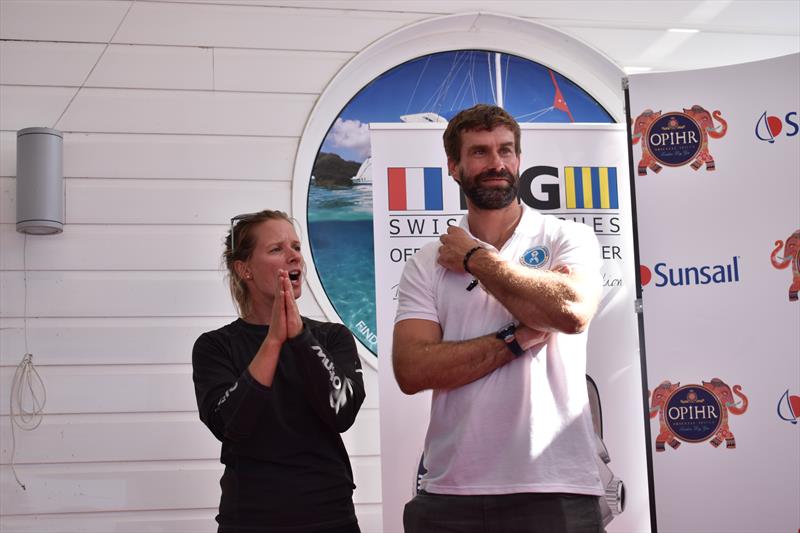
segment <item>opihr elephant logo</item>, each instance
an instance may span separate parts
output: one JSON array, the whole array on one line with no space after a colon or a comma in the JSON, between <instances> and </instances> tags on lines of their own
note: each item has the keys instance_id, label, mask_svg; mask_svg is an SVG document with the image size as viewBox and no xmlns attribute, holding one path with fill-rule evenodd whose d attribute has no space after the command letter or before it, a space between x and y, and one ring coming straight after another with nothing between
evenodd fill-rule
<instances>
[{"instance_id":1,"label":"opihr elephant logo","mask_svg":"<svg viewBox=\"0 0 800 533\"><path fill-rule=\"evenodd\" d=\"M722 117L719 110L710 113L700 105L695 105L681 112L671 112L664 114L647 109L634 120L632 126L632 145L642 141L642 156L638 165L638 176L646 176L648 168L657 173L662 169L662 165L676 167L685 165L691 162L692 169L697 170L705 164L707 171L712 171L716 168L714 159L709 150L708 143L709 138L719 139L726 135L728 124Z\"/></svg>"},{"instance_id":2,"label":"opihr elephant logo","mask_svg":"<svg viewBox=\"0 0 800 533\"><path fill-rule=\"evenodd\" d=\"M710 439L710 445L717 447L724 442L729 450L736 447L735 438L729 427L728 414L743 415L749 406L749 400L741 391L741 385L735 385L732 389L717 377L708 382L703 381L701 385L692 384L680 387L680 383L663 382L652 392L651 399L650 417L654 418L659 415L659 433L656 439L655 446L657 452L665 452L665 444L669 444L674 450L678 448L682 442L699 443ZM734 395L739 396L739 401L735 401Z\"/></svg>"},{"instance_id":3,"label":"opihr elephant logo","mask_svg":"<svg viewBox=\"0 0 800 533\"><path fill-rule=\"evenodd\" d=\"M699 105L694 105L689 109L684 109L684 112L691 117L699 124L702 138L700 150L691 166L694 170L698 170L705 162L707 171L711 171L715 170L715 162L709 151L708 144L708 138L720 139L725 136L727 132L727 122L721 117L721 113L718 109L713 112L713 117L709 112ZM715 126L714 122L715 118L719 125Z\"/></svg>"},{"instance_id":4,"label":"opihr elephant logo","mask_svg":"<svg viewBox=\"0 0 800 533\"><path fill-rule=\"evenodd\" d=\"M633 122L632 144L637 144L644 136L654 121L661 115L661 111L656 112L650 109L646 109ZM658 164L650 151L648 143L644 141L642 143L642 156L638 164L638 175L643 176L647 174L647 167L656 173L660 172L663 167Z\"/></svg>"},{"instance_id":5,"label":"opihr elephant logo","mask_svg":"<svg viewBox=\"0 0 800 533\"><path fill-rule=\"evenodd\" d=\"M798 292L800 289L800 229L797 230L784 241L780 240L775 241L775 247L772 252L770 258L773 267L777 269L786 269L791 263L792 269L792 281L789 287L789 301L793 302L798 300ZM783 251L782 255L779 254Z\"/></svg>"}]
</instances>

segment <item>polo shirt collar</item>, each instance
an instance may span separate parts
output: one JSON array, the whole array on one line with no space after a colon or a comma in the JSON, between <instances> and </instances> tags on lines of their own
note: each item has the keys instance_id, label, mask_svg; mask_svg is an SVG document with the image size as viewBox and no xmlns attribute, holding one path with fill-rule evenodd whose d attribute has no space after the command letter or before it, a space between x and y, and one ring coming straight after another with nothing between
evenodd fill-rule
<instances>
[{"instance_id":1,"label":"polo shirt collar","mask_svg":"<svg viewBox=\"0 0 800 533\"><path fill-rule=\"evenodd\" d=\"M534 232L538 225L538 221L542 216L540 213L526 205L524 202L520 202L523 212L519 222L507 242L511 241L516 237L520 235L529 235ZM493 245L485 242L475 236L470 230L468 220L468 213L465 213L459 223L459 227L463 229L472 237L481 243L496 250Z\"/></svg>"}]
</instances>

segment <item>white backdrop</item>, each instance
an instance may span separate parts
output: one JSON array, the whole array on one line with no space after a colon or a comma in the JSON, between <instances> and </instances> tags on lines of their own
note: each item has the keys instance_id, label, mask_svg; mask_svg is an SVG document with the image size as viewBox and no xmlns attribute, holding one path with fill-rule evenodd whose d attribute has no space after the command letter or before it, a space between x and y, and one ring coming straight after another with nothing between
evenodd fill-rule
<instances>
[{"instance_id":1,"label":"white backdrop","mask_svg":"<svg viewBox=\"0 0 800 533\"><path fill-rule=\"evenodd\" d=\"M634 271L630 200L626 154L626 137L624 125L569 125L523 126L522 182L521 195L538 204L543 212L578 220L594 227L601 243L604 259L603 273L606 285L600 310L590 329L588 372L598 384L602 404L605 432L604 438L612 458L610 468L625 482L628 498L626 511L610 524L609 531L648 531L650 526L649 503L641 377L636 316L634 312ZM396 288L405 262L418 248L436 238L451 223L457 223L461 215L458 187L448 175L441 138L444 124L371 124L377 315L381 428L383 506L384 531L401 531L403 505L411 498L429 415L430 392L408 397L398 389L390 365L393 322L396 308ZM443 207L435 210L389 210L387 168L441 168ZM597 200L589 207L569 206L566 193L567 167L604 167L616 170L617 206L611 190L608 203L601 207ZM530 179L536 173L532 167L550 168Z\"/></svg>"},{"instance_id":2,"label":"white backdrop","mask_svg":"<svg viewBox=\"0 0 800 533\"><path fill-rule=\"evenodd\" d=\"M653 408L653 441L663 440L665 450L653 453L658 525L661 531L797 531L800 526L800 426L780 416L782 395L797 395L800 388L800 302L788 300L793 270L773 268L770 257L778 240L784 241L800 227L798 170L800 166L798 125L800 58L797 54L771 60L706 70L632 76L630 80L631 115L637 120L647 109L676 118L675 126L694 127L684 111L698 105L723 118L710 123L694 119L702 127L718 128L707 144L716 170L692 169L692 157L682 166L664 166L657 174L650 169L635 179L640 245L644 277L643 297L649 386L651 391L664 381L681 384L665 400L675 410ZM680 415L680 406L699 406L698 399L719 410L726 401L734 402L726 421L720 412L697 412L694 421ZM689 142L666 149L659 139L650 139L662 156L679 163L696 148ZM728 390L708 385L714 377L732 388L740 386L739 394L715 400L707 392ZM649 135L671 132L668 118L649 127ZM635 165L642 156L642 143L648 140L648 131L633 147ZM711 443L727 421L729 431L717 449ZM656 439L663 421L662 438Z\"/></svg>"}]
</instances>

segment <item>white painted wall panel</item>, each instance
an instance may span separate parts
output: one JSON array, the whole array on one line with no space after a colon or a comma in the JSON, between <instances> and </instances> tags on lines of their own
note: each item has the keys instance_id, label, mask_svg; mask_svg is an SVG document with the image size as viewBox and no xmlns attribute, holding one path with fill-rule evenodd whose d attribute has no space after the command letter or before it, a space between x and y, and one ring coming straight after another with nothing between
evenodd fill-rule
<instances>
[{"instance_id":1,"label":"white painted wall panel","mask_svg":"<svg viewBox=\"0 0 800 533\"><path fill-rule=\"evenodd\" d=\"M34 356L34 362L37 366L58 365L136 365L189 363L193 344L200 334L220 327L234 320L236 316L232 314L228 316L210 317L98 318L28 318L28 349ZM0 366L16 366L25 352L23 318L5 318L0 329Z\"/></svg>"},{"instance_id":2,"label":"white painted wall panel","mask_svg":"<svg viewBox=\"0 0 800 533\"><path fill-rule=\"evenodd\" d=\"M16 172L16 131L0 131L0 177L6 177L15 176Z\"/></svg>"},{"instance_id":3,"label":"white painted wall panel","mask_svg":"<svg viewBox=\"0 0 800 533\"><path fill-rule=\"evenodd\" d=\"M257 137L235 136L114 134L67 134L65 135L64 172L67 177L174 179L261 180L290 181L298 139L289 137Z\"/></svg>"},{"instance_id":4,"label":"white painted wall panel","mask_svg":"<svg viewBox=\"0 0 800 533\"><path fill-rule=\"evenodd\" d=\"M229 229L228 224L215 225L91 225L67 224L61 234L49 236L27 236L26 261L28 270L222 270L221 257L223 250L223 240ZM22 269L22 234L18 233L14 224L1 224L0 229L0 243L7 243L20 253L5 253L2 260L7 268Z\"/></svg>"},{"instance_id":5,"label":"white painted wall panel","mask_svg":"<svg viewBox=\"0 0 800 533\"><path fill-rule=\"evenodd\" d=\"M106 0L1 0L0 5L0 39L87 42L108 42L130 5L130 2Z\"/></svg>"},{"instance_id":6,"label":"white painted wall panel","mask_svg":"<svg viewBox=\"0 0 800 533\"><path fill-rule=\"evenodd\" d=\"M358 51L379 37L411 22L422 19L424 15L408 13L375 13L360 11L347 12L327 9L318 10L260 7L139 2L134 5L113 41L117 43L152 44L299 50Z\"/></svg>"},{"instance_id":7,"label":"white painted wall panel","mask_svg":"<svg viewBox=\"0 0 800 533\"><path fill-rule=\"evenodd\" d=\"M217 508L202 509L124 512L6 516L0 516L0 531L7 533L110 533L174 532L179 533L215 533L217 529L215 519Z\"/></svg>"},{"instance_id":8,"label":"white painted wall panel","mask_svg":"<svg viewBox=\"0 0 800 533\"><path fill-rule=\"evenodd\" d=\"M35 365L66 365L171 364L188 362L187 354L196 339L201 333L218 328L234 320L235 315L220 317L169 317L147 318L128 317L124 318L28 318L28 350L35 355L34 361ZM16 366L25 352L24 323L23 318L3 318L0 330L0 366ZM369 380L374 372L369 366L364 368L368 394L365 406L377 407L377 390ZM326 320L320 311L306 314L310 319ZM309 299L308 308L314 308L313 299ZM16 297L13 293L8 300L13 302Z\"/></svg>"},{"instance_id":9,"label":"white painted wall panel","mask_svg":"<svg viewBox=\"0 0 800 533\"><path fill-rule=\"evenodd\" d=\"M66 224L107 224L111 223L136 224L229 224L230 218L236 214L258 211L268 207L290 212L290 183L271 181L230 181L126 180L68 179L66 183Z\"/></svg>"},{"instance_id":10,"label":"white painted wall panel","mask_svg":"<svg viewBox=\"0 0 800 533\"><path fill-rule=\"evenodd\" d=\"M161 133L227 135L299 136L314 100L311 95L202 92L198 91L162 91L126 89L99 89L85 88L80 92L56 127L68 131L112 133Z\"/></svg>"},{"instance_id":11,"label":"white painted wall panel","mask_svg":"<svg viewBox=\"0 0 800 533\"><path fill-rule=\"evenodd\" d=\"M0 223L11 224L16 224L16 209L15 196L16 189L15 180L12 178L0 178ZM9 251L5 251L5 253L10 253Z\"/></svg>"},{"instance_id":12,"label":"white painted wall panel","mask_svg":"<svg viewBox=\"0 0 800 533\"><path fill-rule=\"evenodd\" d=\"M17 233L15 224L11 223L0 223L0 251L4 252L0 254L0 270L15 270L23 268L23 238L22 234ZM14 215L10 213L12 220Z\"/></svg>"},{"instance_id":13,"label":"white painted wall panel","mask_svg":"<svg viewBox=\"0 0 800 533\"><path fill-rule=\"evenodd\" d=\"M165 271L200 270L226 272L222 261L223 241L229 230L229 225L95 225L67 224L61 234L42 236L27 236L27 244L23 245L26 235L16 232L15 223L0 224L0 243L8 252L0 256L0 263L4 270L21 270L26 263L28 270L161 270ZM23 246L26 250L23 262Z\"/></svg>"},{"instance_id":14,"label":"white painted wall panel","mask_svg":"<svg viewBox=\"0 0 800 533\"><path fill-rule=\"evenodd\" d=\"M359 527L362 533L402 533L400 532L390 532L384 531L382 524L382 507L380 503L356 503L355 508L359 523Z\"/></svg>"},{"instance_id":15,"label":"white painted wall panel","mask_svg":"<svg viewBox=\"0 0 800 533\"><path fill-rule=\"evenodd\" d=\"M74 178L65 180L66 200L65 220L67 225L74 224L228 224L232 214L252 212L268 208L290 212L290 182L274 181L222 181L210 180L193 182L177 180L111 180ZM15 200L16 186L14 178L0 178L0 224L16 224L16 207Z\"/></svg>"},{"instance_id":16,"label":"white painted wall panel","mask_svg":"<svg viewBox=\"0 0 800 533\"><path fill-rule=\"evenodd\" d=\"M47 390L47 401L45 413L52 414L109 413L151 413L196 412L197 408L192 380L191 353L193 342L182 348L181 353L187 364L135 365L111 365L81 366L66 364L62 366L49 366L37 365L37 370ZM377 378L365 371L365 387L367 395L363 409L377 409ZM9 391L16 367L0 367L0 381L4 390ZM9 415L9 405L6 400L0 404L0 414ZM85 454L91 461L93 451L88 449ZM369 438L377 438L377 434Z\"/></svg>"},{"instance_id":17,"label":"white painted wall panel","mask_svg":"<svg viewBox=\"0 0 800 533\"><path fill-rule=\"evenodd\" d=\"M31 466L21 465L16 467L18 475L27 488L26 492L17 486L8 466L0 467L0 485L6 505L20 514L33 514L59 512L88 512L175 509L210 508L218 505L218 488L211 491L204 488L217 486L222 470L221 465L212 461L184 461L180 462L136 463L102 463Z\"/></svg>"},{"instance_id":18,"label":"white painted wall panel","mask_svg":"<svg viewBox=\"0 0 800 533\"><path fill-rule=\"evenodd\" d=\"M0 85L0 130L15 131L29 127L52 127L65 108L77 89L60 87L37 87L6 85Z\"/></svg>"},{"instance_id":19,"label":"white painted wall panel","mask_svg":"<svg viewBox=\"0 0 800 533\"><path fill-rule=\"evenodd\" d=\"M69 463L179 460L218 460L220 453L220 443L200 420L195 411L175 413L76 414L72 415L46 415L38 429L31 431L15 430L17 445L15 464ZM342 437L350 456L378 456L380 452L378 411L374 409L361 409L355 423ZM8 416L0 416L0 423L4 429L0 434L0 464L10 463L11 439Z\"/></svg>"},{"instance_id":20,"label":"white painted wall panel","mask_svg":"<svg viewBox=\"0 0 800 533\"><path fill-rule=\"evenodd\" d=\"M213 89L213 78L212 49L203 47L166 47L117 45L111 44L87 81L87 86L96 87L147 88L172 89Z\"/></svg>"},{"instance_id":21,"label":"white painted wall panel","mask_svg":"<svg viewBox=\"0 0 800 533\"><path fill-rule=\"evenodd\" d=\"M186 135L109 134L62 132L64 140L64 176L69 177L165 179L267 180L290 181L298 139L290 137L274 137ZM2 131L0 135L0 177L13 177L16 173L16 131Z\"/></svg>"},{"instance_id":22,"label":"white painted wall panel","mask_svg":"<svg viewBox=\"0 0 800 533\"><path fill-rule=\"evenodd\" d=\"M101 44L36 42L24 41L0 41L0 83L7 84L60 86L80 86L106 46Z\"/></svg>"},{"instance_id":23,"label":"white painted wall panel","mask_svg":"<svg viewBox=\"0 0 800 533\"><path fill-rule=\"evenodd\" d=\"M195 461L22 465L16 467L18 474L27 487L27 492L17 486L8 466L0 466L0 489L5 504L20 514L178 509L213 508L219 504L219 481L223 468L216 460ZM351 457L356 488L353 498L356 503L376 503L375 494L380 499L379 462L377 457Z\"/></svg>"},{"instance_id":24,"label":"white painted wall panel","mask_svg":"<svg viewBox=\"0 0 800 533\"><path fill-rule=\"evenodd\" d=\"M135 271L123 272L101 271L29 271L27 275L28 309L29 316L48 317L148 317L234 316L235 312L226 283L221 272L205 271L172 272L164 271ZM3 289L3 305L0 316L7 318L23 316L23 273L19 271L0 272L0 285ZM302 298L297 302L302 315L313 316L320 314L314 298Z\"/></svg>"},{"instance_id":25,"label":"white painted wall panel","mask_svg":"<svg viewBox=\"0 0 800 533\"><path fill-rule=\"evenodd\" d=\"M214 518L217 512L216 507L208 509L200 509L164 511L118 512L96 513L12 516L0 517L0 530L6 533L108 533L112 531L116 533L166 532L185 533L213 533L217 530ZM355 504L360 528L363 533L396 533L382 531L380 504L374 503Z\"/></svg>"},{"instance_id":26,"label":"white painted wall panel","mask_svg":"<svg viewBox=\"0 0 800 533\"><path fill-rule=\"evenodd\" d=\"M233 307L220 274L213 272L192 272L184 273L162 272L48 272L35 271L27 273L28 297L28 313L32 316L56 317L63 316L83 317L188 316L222 316L233 314ZM4 293L3 317L21 317L23 309L22 290L23 272L0 272L1 283L14 289Z\"/></svg>"},{"instance_id":27,"label":"white painted wall panel","mask_svg":"<svg viewBox=\"0 0 800 533\"><path fill-rule=\"evenodd\" d=\"M196 413L142 413L63 415L46 415L37 429L30 431L15 430L16 444L15 465L34 464L138 461L218 459L220 451L219 442L199 420ZM10 464L11 439L8 416L0 416L0 423L4 429L0 437L2 452L0 459L3 464Z\"/></svg>"},{"instance_id":28,"label":"white painted wall panel","mask_svg":"<svg viewBox=\"0 0 800 533\"><path fill-rule=\"evenodd\" d=\"M196 412L196 404L191 374L191 344L183 350L187 364L180 365L164 365L36 366L47 391L46 414L106 413L147 413ZM0 381L4 390L9 391L15 367L0 367ZM0 404L0 414L9 415L9 406L6 400ZM94 450L88 449L83 453L91 461Z\"/></svg>"},{"instance_id":29,"label":"white painted wall panel","mask_svg":"<svg viewBox=\"0 0 800 533\"><path fill-rule=\"evenodd\" d=\"M290 51L256 50L218 48L214 50L214 65L215 87L218 90L309 93L319 94L335 74L353 55L349 53ZM302 71L301 77L295 74Z\"/></svg>"},{"instance_id":30,"label":"white painted wall panel","mask_svg":"<svg viewBox=\"0 0 800 533\"><path fill-rule=\"evenodd\" d=\"M24 301L24 294L23 277L22 273L10 272L0 272L0 295L2 295L0 302L0 319L4 319L13 316L16 312L20 317L23 309Z\"/></svg>"}]
</instances>

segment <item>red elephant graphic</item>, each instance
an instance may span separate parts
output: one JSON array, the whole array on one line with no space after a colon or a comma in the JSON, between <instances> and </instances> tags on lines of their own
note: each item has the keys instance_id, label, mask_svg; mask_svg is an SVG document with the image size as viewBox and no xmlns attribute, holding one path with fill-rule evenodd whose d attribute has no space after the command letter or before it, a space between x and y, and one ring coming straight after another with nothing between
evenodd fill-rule
<instances>
[{"instance_id":1,"label":"red elephant graphic","mask_svg":"<svg viewBox=\"0 0 800 533\"><path fill-rule=\"evenodd\" d=\"M748 397L741 393L741 385L734 385L733 390L721 380L715 377L709 382L702 381L702 385L716 395L721 405L722 417L720 424L719 429L714 437L710 442L714 447L718 447L725 440L727 448L736 448L734 434L729 430L728 419L728 413L739 415L744 414L748 408L749 402ZM742 407L736 407L739 402L735 402L733 394L735 394L741 398Z\"/></svg>"},{"instance_id":2,"label":"red elephant graphic","mask_svg":"<svg viewBox=\"0 0 800 533\"><path fill-rule=\"evenodd\" d=\"M726 135L727 131L727 122L721 117L721 113L718 109L713 112L713 116L705 109L698 105L694 105L689 109L684 109L683 112L696 121L700 127L702 139L701 146L696 158L691 165L694 170L698 170L705 162L707 171L711 171L715 170L715 162L708 149L708 137L719 139ZM718 127L713 124L715 118L720 124Z\"/></svg>"},{"instance_id":3,"label":"red elephant graphic","mask_svg":"<svg viewBox=\"0 0 800 533\"><path fill-rule=\"evenodd\" d=\"M772 252L770 258L773 267L777 269L786 269L791 263L792 267L792 282L789 288L789 301L793 302L798 300L798 292L800 289L800 228L787 238L785 242L780 240L775 241L775 247ZM778 255L783 250L782 256Z\"/></svg>"},{"instance_id":4,"label":"red elephant graphic","mask_svg":"<svg viewBox=\"0 0 800 533\"><path fill-rule=\"evenodd\" d=\"M650 150L647 142L643 139L653 122L661 116L661 111L654 112L650 109L645 109L633 122L632 144L636 144L642 139L642 156L638 164L638 175L643 176L647 174L647 167L656 173L660 172L662 168L657 162Z\"/></svg>"},{"instance_id":5,"label":"red elephant graphic","mask_svg":"<svg viewBox=\"0 0 800 533\"><path fill-rule=\"evenodd\" d=\"M655 388L652 393L651 406L649 413L650 418L654 418L660 414L659 423L660 427L655 446L657 452L661 452L665 451L665 443L668 443L673 449L677 449L681 443L676 439L672 430L668 427L663 409L668 399L673 392L679 388L681 382L673 383L665 380Z\"/></svg>"}]
</instances>

